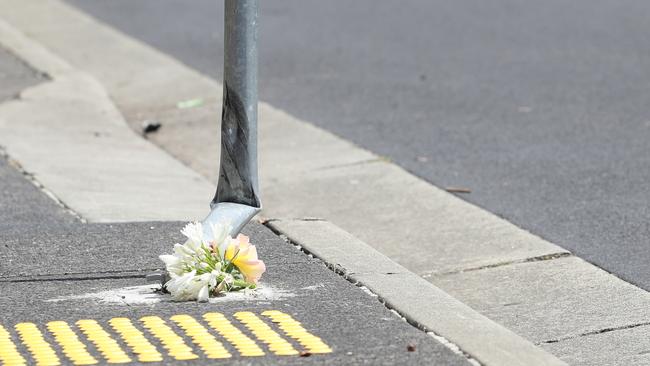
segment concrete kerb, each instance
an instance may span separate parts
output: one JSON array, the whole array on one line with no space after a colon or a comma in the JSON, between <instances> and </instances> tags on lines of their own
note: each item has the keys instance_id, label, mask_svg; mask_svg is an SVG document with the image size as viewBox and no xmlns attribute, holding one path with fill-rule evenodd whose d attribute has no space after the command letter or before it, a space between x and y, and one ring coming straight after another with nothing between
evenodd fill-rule
<instances>
[{"instance_id":1,"label":"concrete kerb","mask_svg":"<svg viewBox=\"0 0 650 366\"><path fill-rule=\"evenodd\" d=\"M266 224L275 231L285 236L291 241L325 262L333 269L352 281L369 289L379 297L389 307L397 311L411 323L426 331L430 331L447 339L484 365L567 365L564 362L500 325L485 317L385 256L345 231L324 220L295 220L269 219Z\"/></svg>"}]
</instances>

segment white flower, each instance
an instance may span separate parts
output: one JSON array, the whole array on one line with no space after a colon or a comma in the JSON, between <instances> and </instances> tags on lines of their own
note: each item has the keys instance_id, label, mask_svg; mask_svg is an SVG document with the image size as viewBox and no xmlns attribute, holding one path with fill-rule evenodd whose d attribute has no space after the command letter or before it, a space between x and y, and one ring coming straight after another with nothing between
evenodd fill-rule
<instances>
[{"instance_id":1,"label":"white flower","mask_svg":"<svg viewBox=\"0 0 650 366\"><path fill-rule=\"evenodd\" d=\"M166 266L166 270L171 274L181 275L183 272L183 262L179 256L175 255L160 255L159 258L164 262Z\"/></svg>"},{"instance_id":2,"label":"white flower","mask_svg":"<svg viewBox=\"0 0 650 366\"><path fill-rule=\"evenodd\" d=\"M198 244L202 243L203 239L203 228L201 223L197 222L193 222L187 224L180 232L185 235L188 239Z\"/></svg>"},{"instance_id":3,"label":"white flower","mask_svg":"<svg viewBox=\"0 0 650 366\"><path fill-rule=\"evenodd\" d=\"M211 232L205 231L202 224L197 222L186 225L181 232L188 238L184 244L174 244L174 253L170 255L161 255L160 259L164 262L171 279L164 285L170 293L173 300L178 301L196 300L201 301L208 301L210 294L214 294L224 291L231 291L236 281L250 281L254 284L265 269L264 263L257 258L257 253L254 246L250 244L246 236L240 235L234 240L230 235L231 225L219 223L210 226ZM246 286L236 285L238 290Z\"/></svg>"},{"instance_id":4,"label":"white flower","mask_svg":"<svg viewBox=\"0 0 650 366\"><path fill-rule=\"evenodd\" d=\"M207 302L209 298L209 287L206 285L204 285L200 290L197 296L197 300L200 302Z\"/></svg>"},{"instance_id":5,"label":"white flower","mask_svg":"<svg viewBox=\"0 0 650 366\"><path fill-rule=\"evenodd\" d=\"M209 277L202 275L197 276L194 270L180 276L172 274L172 278L165 285L171 295L173 300L177 301L200 300L204 298L206 299L209 294Z\"/></svg>"},{"instance_id":6,"label":"white flower","mask_svg":"<svg viewBox=\"0 0 650 366\"><path fill-rule=\"evenodd\" d=\"M211 243L215 249L216 247L220 257L223 258L230 238L229 234L232 228L229 224L216 223L211 226L212 232L212 239Z\"/></svg>"},{"instance_id":7,"label":"white flower","mask_svg":"<svg viewBox=\"0 0 650 366\"><path fill-rule=\"evenodd\" d=\"M216 269L209 273L209 276L208 283L211 289L215 288L217 285L217 279L221 273L221 271Z\"/></svg>"},{"instance_id":8,"label":"white flower","mask_svg":"<svg viewBox=\"0 0 650 366\"><path fill-rule=\"evenodd\" d=\"M227 273L229 274L225 274L224 279L225 283L230 286L231 285L234 283L234 278L231 274Z\"/></svg>"},{"instance_id":9,"label":"white flower","mask_svg":"<svg viewBox=\"0 0 650 366\"><path fill-rule=\"evenodd\" d=\"M185 258L193 256L195 253L194 251L183 245L177 243L177 244L174 245L174 253L181 258Z\"/></svg>"}]
</instances>

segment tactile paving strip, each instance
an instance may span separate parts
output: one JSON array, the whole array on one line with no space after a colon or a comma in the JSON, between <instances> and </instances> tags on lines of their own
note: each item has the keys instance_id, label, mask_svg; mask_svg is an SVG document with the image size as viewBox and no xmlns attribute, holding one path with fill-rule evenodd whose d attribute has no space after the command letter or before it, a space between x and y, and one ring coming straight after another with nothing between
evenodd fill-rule
<instances>
[{"instance_id":1,"label":"tactile paving strip","mask_svg":"<svg viewBox=\"0 0 650 366\"><path fill-rule=\"evenodd\" d=\"M124 364L137 360L144 363L176 360L180 361L198 359L222 359L234 357L257 357L266 355L295 356L304 351L314 354L332 352L331 348L318 337L309 332L292 316L276 310L267 310L258 315L247 311L234 313L232 321L223 314L214 312L206 313L198 320L187 314L174 315L167 320L155 315L146 316L136 320L120 317L110 319L103 324L99 321L91 319L78 320L72 325L60 320L52 321L42 325L26 322L14 324L15 336L11 332L12 328L0 325L0 366L45 365L59 365L63 364L88 365L101 363ZM20 349L27 349L22 355ZM18 342L25 347L18 347Z\"/></svg>"}]
</instances>

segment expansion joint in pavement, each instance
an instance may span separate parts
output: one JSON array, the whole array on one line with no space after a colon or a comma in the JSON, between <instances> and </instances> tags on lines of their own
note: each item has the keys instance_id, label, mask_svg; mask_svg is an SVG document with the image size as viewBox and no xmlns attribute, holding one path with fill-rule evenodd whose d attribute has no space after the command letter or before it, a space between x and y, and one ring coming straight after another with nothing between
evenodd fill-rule
<instances>
[{"instance_id":1,"label":"expansion joint in pavement","mask_svg":"<svg viewBox=\"0 0 650 366\"><path fill-rule=\"evenodd\" d=\"M431 271L422 273L421 276L424 278L428 278L438 276L442 276L488 269L501 267L515 264L535 262L545 261L549 261L561 258L570 257L574 254L564 251L562 252L554 253L517 260L501 262L491 264L483 266L473 267L458 270L442 272Z\"/></svg>"},{"instance_id":2,"label":"expansion joint in pavement","mask_svg":"<svg viewBox=\"0 0 650 366\"><path fill-rule=\"evenodd\" d=\"M576 335L547 340L537 343L538 344L550 344L578 338L588 336L618 331L631 329L640 327L649 326L650 322L644 322L640 323L632 324L617 327L605 328L593 331L583 333Z\"/></svg>"},{"instance_id":3,"label":"expansion joint in pavement","mask_svg":"<svg viewBox=\"0 0 650 366\"><path fill-rule=\"evenodd\" d=\"M113 279L141 278L145 278L148 273L160 270L160 268L153 269L145 269L134 271L127 271L123 270L117 271L81 272L77 273L51 274L47 274L25 277L26 276L16 277L6 277L0 278L0 283L7 282L12 282L16 283L21 282L39 282L62 281L85 281L90 280Z\"/></svg>"},{"instance_id":4,"label":"expansion joint in pavement","mask_svg":"<svg viewBox=\"0 0 650 366\"><path fill-rule=\"evenodd\" d=\"M379 158L375 158L358 161L347 163L328 165L315 169L315 171L320 171L348 167L364 165L376 163L387 162L388 160L387 159L382 157L377 157Z\"/></svg>"}]
</instances>

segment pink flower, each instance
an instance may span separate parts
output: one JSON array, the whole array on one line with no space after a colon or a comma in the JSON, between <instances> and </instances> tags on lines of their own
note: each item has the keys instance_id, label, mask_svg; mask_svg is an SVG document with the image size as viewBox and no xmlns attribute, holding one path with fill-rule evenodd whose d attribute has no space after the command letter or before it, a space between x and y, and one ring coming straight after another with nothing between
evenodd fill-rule
<instances>
[{"instance_id":1,"label":"pink flower","mask_svg":"<svg viewBox=\"0 0 650 366\"><path fill-rule=\"evenodd\" d=\"M264 262L258 259L256 247L248 242L250 238L240 233L235 239L230 238L223 257L234 264L242 274L247 282L256 284L266 269Z\"/></svg>"}]
</instances>

